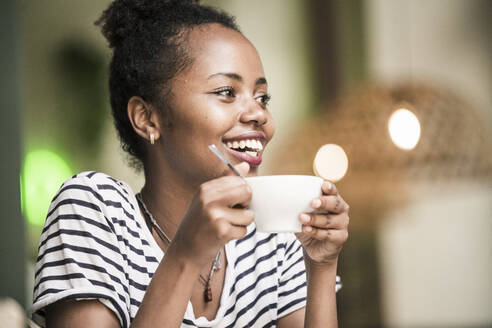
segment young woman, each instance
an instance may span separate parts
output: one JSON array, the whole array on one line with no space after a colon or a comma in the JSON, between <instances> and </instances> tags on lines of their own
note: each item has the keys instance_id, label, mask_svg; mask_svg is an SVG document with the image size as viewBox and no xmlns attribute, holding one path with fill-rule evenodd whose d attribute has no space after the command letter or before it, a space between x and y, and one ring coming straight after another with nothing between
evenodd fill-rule
<instances>
[{"instance_id":1,"label":"young woman","mask_svg":"<svg viewBox=\"0 0 492 328\"><path fill-rule=\"evenodd\" d=\"M231 16L193 1L115 0L98 21L114 52L110 69L110 94L114 120L124 148L143 165L146 184L137 195L124 183L99 172L83 172L66 181L52 201L40 243L33 303L34 316L43 326L51 327L337 327L335 292L337 261L340 250L347 237L348 207L332 184L325 182L322 187L323 195L313 200L311 205L319 214L300 214L304 232L297 234L269 234L257 232L254 225L254 213L247 208L251 198L251 190L243 179L234 175L206 147L213 143L244 175L256 175L263 151L274 133L273 119L267 109L269 99L267 83L257 49L240 33Z\"/></svg>"}]
</instances>

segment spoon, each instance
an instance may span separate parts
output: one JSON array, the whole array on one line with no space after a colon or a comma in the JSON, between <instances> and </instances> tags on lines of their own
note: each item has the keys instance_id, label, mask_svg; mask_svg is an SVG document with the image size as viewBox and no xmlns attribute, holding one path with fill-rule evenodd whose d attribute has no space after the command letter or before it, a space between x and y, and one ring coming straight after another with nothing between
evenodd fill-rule
<instances>
[{"instance_id":1,"label":"spoon","mask_svg":"<svg viewBox=\"0 0 492 328\"><path fill-rule=\"evenodd\" d=\"M214 144L210 144L208 147L221 161L225 164L238 176L239 176L244 179L244 177L233 165L230 161L226 159L223 155L217 148Z\"/></svg>"}]
</instances>

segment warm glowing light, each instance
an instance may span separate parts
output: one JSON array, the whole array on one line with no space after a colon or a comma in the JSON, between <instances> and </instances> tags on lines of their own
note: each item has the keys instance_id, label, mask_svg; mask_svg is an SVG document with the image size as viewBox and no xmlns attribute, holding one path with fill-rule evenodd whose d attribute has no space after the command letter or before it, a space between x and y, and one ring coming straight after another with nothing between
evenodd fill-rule
<instances>
[{"instance_id":1,"label":"warm glowing light","mask_svg":"<svg viewBox=\"0 0 492 328\"><path fill-rule=\"evenodd\" d=\"M394 111L389 120L388 127L390 136L394 144L398 147L402 149L409 150L415 148L419 141L421 132L421 127L418 119L415 114L408 110L403 108Z\"/></svg>"},{"instance_id":2,"label":"warm glowing light","mask_svg":"<svg viewBox=\"0 0 492 328\"><path fill-rule=\"evenodd\" d=\"M21 178L21 204L23 213L28 222L33 225L42 226L45 220L51 200L63 182L72 175L71 170L65 160L57 154L49 150L37 150L28 153L24 160Z\"/></svg>"},{"instance_id":3,"label":"warm glowing light","mask_svg":"<svg viewBox=\"0 0 492 328\"><path fill-rule=\"evenodd\" d=\"M345 175L347 171L348 167L348 158L345 152L341 146L334 144L326 144L321 147L318 151L314 159L313 168L316 175L332 182L336 182L342 179Z\"/></svg>"}]
</instances>

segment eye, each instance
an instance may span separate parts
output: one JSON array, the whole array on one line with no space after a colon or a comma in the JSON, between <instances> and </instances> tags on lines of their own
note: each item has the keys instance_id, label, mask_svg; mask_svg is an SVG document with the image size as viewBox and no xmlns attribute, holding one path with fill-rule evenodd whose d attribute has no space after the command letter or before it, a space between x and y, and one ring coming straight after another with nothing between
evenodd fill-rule
<instances>
[{"instance_id":1,"label":"eye","mask_svg":"<svg viewBox=\"0 0 492 328\"><path fill-rule=\"evenodd\" d=\"M262 105L267 106L271 98L271 95L269 94L264 94L256 98Z\"/></svg>"},{"instance_id":2,"label":"eye","mask_svg":"<svg viewBox=\"0 0 492 328\"><path fill-rule=\"evenodd\" d=\"M224 87L213 91L214 94L218 95L223 97L230 98L235 96L235 92L234 88L230 87Z\"/></svg>"}]
</instances>

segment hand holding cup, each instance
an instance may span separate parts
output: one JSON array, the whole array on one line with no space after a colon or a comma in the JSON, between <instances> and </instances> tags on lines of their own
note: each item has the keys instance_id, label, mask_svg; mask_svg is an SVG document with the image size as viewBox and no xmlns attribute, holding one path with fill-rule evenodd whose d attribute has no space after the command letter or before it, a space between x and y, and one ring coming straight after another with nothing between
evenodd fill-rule
<instances>
[{"instance_id":1,"label":"hand holding cup","mask_svg":"<svg viewBox=\"0 0 492 328\"><path fill-rule=\"evenodd\" d=\"M349 211L349 206L340 195L335 185L327 179L337 180L342 178L347 170L348 162L342 148L335 145L326 145L321 147L316 156L313 166L316 174L320 174L324 181L321 187L322 195L313 199L310 204L313 212L304 212L299 215L299 219L302 224L302 233L298 233L297 236L303 246L305 253L310 261L317 263L328 263L336 260L342 248L348 237ZM338 164L333 164L335 157Z\"/></svg>"}]
</instances>

